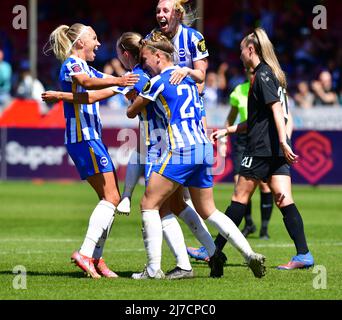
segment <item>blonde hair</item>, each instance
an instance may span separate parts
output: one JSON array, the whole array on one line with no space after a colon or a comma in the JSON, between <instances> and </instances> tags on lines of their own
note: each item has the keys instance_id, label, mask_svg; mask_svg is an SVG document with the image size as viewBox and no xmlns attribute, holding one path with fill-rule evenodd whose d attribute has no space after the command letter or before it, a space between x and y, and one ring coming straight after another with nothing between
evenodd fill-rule
<instances>
[{"instance_id":1,"label":"blonde hair","mask_svg":"<svg viewBox=\"0 0 342 320\"><path fill-rule=\"evenodd\" d=\"M141 43L142 47L147 47L154 53L157 51L161 51L167 58L170 61L174 60L173 59L173 55L175 51L175 48L168 38L165 36L159 31L153 31L150 36L149 39L143 39L139 42Z\"/></svg>"},{"instance_id":2,"label":"blonde hair","mask_svg":"<svg viewBox=\"0 0 342 320\"><path fill-rule=\"evenodd\" d=\"M171 2L173 2L173 7L176 12L180 14L180 23L184 24L188 26L192 26L195 21L197 20L196 13L196 12L192 10L190 5L186 3L190 0L165 0ZM164 0L159 0L158 3L162 1Z\"/></svg>"},{"instance_id":3,"label":"blonde hair","mask_svg":"<svg viewBox=\"0 0 342 320\"><path fill-rule=\"evenodd\" d=\"M260 59L265 62L269 66L283 88L287 88L287 83L285 74L280 65L275 53L273 45L269 39L264 29L260 28L256 28L254 32L245 37L243 41L246 42L246 45L253 44L254 47Z\"/></svg>"},{"instance_id":4,"label":"blonde hair","mask_svg":"<svg viewBox=\"0 0 342 320\"><path fill-rule=\"evenodd\" d=\"M175 5L174 3L175 10L181 14L181 23L182 23L188 26L191 26L197 19L195 11L191 10L191 9L190 5L186 5L186 3L190 0L175 0Z\"/></svg>"},{"instance_id":5,"label":"blonde hair","mask_svg":"<svg viewBox=\"0 0 342 320\"><path fill-rule=\"evenodd\" d=\"M143 38L141 34L133 32L124 32L117 41L116 46L121 48L121 50L130 52L136 61L139 61L139 58L141 46L141 41Z\"/></svg>"},{"instance_id":6,"label":"blonde hair","mask_svg":"<svg viewBox=\"0 0 342 320\"><path fill-rule=\"evenodd\" d=\"M76 23L69 27L69 26L65 25L61 25L54 30L50 35L49 40L47 44L50 45L46 51L46 44L44 47L44 54L52 50L55 54L56 58L62 61L66 60L69 56L73 46L76 42L87 29L88 27L80 23Z\"/></svg>"}]
</instances>

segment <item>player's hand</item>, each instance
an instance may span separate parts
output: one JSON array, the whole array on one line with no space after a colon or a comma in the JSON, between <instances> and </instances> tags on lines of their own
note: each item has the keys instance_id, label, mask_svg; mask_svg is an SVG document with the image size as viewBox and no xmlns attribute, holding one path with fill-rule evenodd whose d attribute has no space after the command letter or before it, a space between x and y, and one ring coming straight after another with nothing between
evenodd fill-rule
<instances>
[{"instance_id":1,"label":"player's hand","mask_svg":"<svg viewBox=\"0 0 342 320\"><path fill-rule=\"evenodd\" d=\"M47 92L43 92L41 96L42 100L48 103L55 103L61 100L60 96L60 92L58 91L45 91Z\"/></svg>"},{"instance_id":2,"label":"player's hand","mask_svg":"<svg viewBox=\"0 0 342 320\"><path fill-rule=\"evenodd\" d=\"M131 90L125 95L128 100L133 101L136 99L137 95L137 94L136 90L132 89L134 90Z\"/></svg>"},{"instance_id":3,"label":"player's hand","mask_svg":"<svg viewBox=\"0 0 342 320\"><path fill-rule=\"evenodd\" d=\"M280 145L283 152L286 160L290 165L298 162L298 155L294 154L294 153L291 148L287 143L281 143Z\"/></svg>"},{"instance_id":4,"label":"player's hand","mask_svg":"<svg viewBox=\"0 0 342 320\"><path fill-rule=\"evenodd\" d=\"M132 86L139 81L139 76L138 74L134 74L130 73L125 75L124 75L120 77L115 77L115 83L114 85L120 86L124 86L124 87L128 86Z\"/></svg>"},{"instance_id":5,"label":"player's hand","mask_svg":"<svg viewBox=\"0 0 342 320\"><path fill-rule=\"evenodd\" d=\"M178 68L171 73L171 76L169 80L171 84L177 85L181 83L181 82L189 73L189 68L185 67L181 67L183 68Z\"/></svg>"},{"instance_id":6,"label":"player's hand","mask_svg":"<svg viewBox=\"0 0 342 320\"><path fill-rule=\"evenodd\" d=\"M214 132L210 135L210 141L214 144L216 141L217 140L228 135L228 130L226 129L220 129L222 130L218 130Z\"/></svg>"}]
</instances>

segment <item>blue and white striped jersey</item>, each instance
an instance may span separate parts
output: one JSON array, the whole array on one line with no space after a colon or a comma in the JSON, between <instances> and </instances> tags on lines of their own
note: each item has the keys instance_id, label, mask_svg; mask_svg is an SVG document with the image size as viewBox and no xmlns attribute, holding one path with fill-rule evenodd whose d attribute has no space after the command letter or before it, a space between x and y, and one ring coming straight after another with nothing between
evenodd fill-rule
<instances>
[{"instance_id":1,"label":"blue and white striped jersey","mask_svg":"<svg viewBox=\"0 0 342 320\"><path fill-rule=\"evenodd\" d=\"M208 50L207 50L204 38L202 34L196 30L192 28L182 24L180 24L177 32L175 36L170 40L174 46L176 51L174 55L174 64L183 67L185 66L193 69L193 62L203 59L209 56ZM154 30L145 37L149 39L151 35Z\"/></svg>"},{"instance_id":2,"label":"blue and white striped jersey","mask_svg":"<svg viewBox=\"0 0 342 320\"><path fill-rule=\"evenodd\" d=\"M203 59L209 56L208 50L207 50L204 38L202 34L196 30L192 28L185 25L181 24L178 29L177 33L171 40L176 50L176 54L174 58L176 64L182 67L187 66L185 67L193 68L193 62Z\"/></svg>"},{"instance_id":3,"label":"blue and white striped jersey","mask_svg":"<svg viewBox=\"0 0 342 320\"><path fill-rule=\"evenodd\" d=\"M176 34L171 40L171 41L175 48L175 53L173 57L175 65L179 65L181 67L188 67L192 69L194 68L193 62L209 57L208 51L206 47L205 40L202 34L198 31L190 27L180 23L178 30ZM202 106L201 108L202 117L206 115L205 109L203 103L203 97L200 98ZM146 39L150 37L151 33L146 37Z\"/></svg>"},{"instance_id":4,"label":"blue and white striped jersey","mask_svg":"<svg viewBox=\"0 0 342 320\"><path fill-rule=\"evenodd\" d=\"M166 144L164 139L165 137L164 130L164 126L160 117L155 113L154 102L151 102L138 114L141 126L140 126L142 134L145 140L145 144L148 148L148 155L151 162L160 156L164 149ZM142 68L139 64L133 68L132 73L139 75L139 81L131 87L112 87L112 91L126 95L130 90L134 89L139 94L142 92L144 87L150 80L149 76Z\"/></svg>"},{"instance_id":5,"label":"blue and white striped jersey","mask_svg":"<svg viewBox=\"0 0 342 320\"><path fill-rule=\"evenodd\" d=\"M87 140L92 140L101 139L101 132L102 126L99 111L99 104L98 102L91 104L75 104L64 102L64 116L66 120L65 140L65 144L75 143ZM83 60L75 56L71 56L63 62L60 72L59 79L63 91L76 93L77 92L87 92L87 90L73 82L72 76L79 74L86 74L92 78L103 78L105 75L90 66Z\"/></svg>"},{"instance_id":6,"label":"blue and white striped jersey","mask_svg":"<svg viewBox=\"0 0 342 320\"><path fill-rule=\"evenodd\" d=\"M164 127L169 151L178 148L190 147L196 145L209 143L204 131L201 119L201 106L197 87L195 83L190 77L186 77L178 86L170 84L169 79L172 71L176 69L176 65L163 70L161 74L153 78L145 86L140 95L145 98L156 102L154 108L155 112L161 119Z\"/></svg>"}]
</instances>

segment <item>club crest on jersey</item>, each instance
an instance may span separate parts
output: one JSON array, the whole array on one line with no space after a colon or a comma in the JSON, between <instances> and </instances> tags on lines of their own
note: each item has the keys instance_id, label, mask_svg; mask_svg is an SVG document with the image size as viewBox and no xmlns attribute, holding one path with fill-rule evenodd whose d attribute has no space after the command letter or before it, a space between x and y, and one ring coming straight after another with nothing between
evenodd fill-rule
<instances>
[{"instance_id":1,"label":"club crest on jersey","mask_svg":"<svg viewBox=\"0 0 342 320\"><path fill-rule=\"evenodd\" d=\"M70 68L74 71L72 72L81 72L82 70L82 68L77 64L74 65Z\"/></svg>"},{"instance_id":2,"label":"club crest on jersey","mask_svg":"<svg viewBox=\"0 0 342 320\"><path fill-rule=\"evenodd\" d=\"M197 45L198 50L203 53L204 52L208 49L206 47L205 40L203 39L199 41Z\"/></svg>"},{"instance_id":3,"label":"club crest on jersey","mask_svg":"<svg viewBox=\"0 0 342 320\"><path fill-rule=\"evenodd\" d=\"M178 54L180 58L184 58L186 55L185 48L184 50L183 48L179 50Z\"/></svg>"},{"instance_id":4,"label":"club crest on jersey","mask_svg":"<svg viewBox=\"0 0 342 320\"><path fill-rule=\"evenodd\" d=\"M143 93L147 93L151 88L151 83L152 82L148 81L143 88Z\"/></svg>"},{"instance_id":5,"label":"club crest on jersey","mask_svg":"<svg viewBox=\"0 0 342 320\"><path fill-rule=\"evenodd\" d=\"M101 157L100 162L102 166L106 167L108 165L108 161L107 157Z\"/></svg>"}]
</instances>

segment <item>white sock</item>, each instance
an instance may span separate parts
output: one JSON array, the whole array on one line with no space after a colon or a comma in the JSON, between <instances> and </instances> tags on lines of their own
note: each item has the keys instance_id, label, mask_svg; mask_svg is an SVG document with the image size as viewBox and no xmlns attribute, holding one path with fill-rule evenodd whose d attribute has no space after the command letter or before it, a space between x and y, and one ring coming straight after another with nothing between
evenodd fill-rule
<instances>
[{"instance_id":1,"label":"white sock","mask_svg":"<svg viewBox=\"0 0 342 320\"><path fill-rule=\"evenodd\" d=\"M191 208L195 210L194 206L192 202L190 193L188 188L184 187L183 190L183 198L186 204L191 207Z\"/></svg>"},{"instance_id":2,"label":"white sock","mask_svg":"<svg viewBox=\"0 0 342 320\"><path fill-rule=\"evenodd\" d=\"M93 254L93 258L98 259L100 259L102 256L105 243L105 242L109 236L114 219L115 215L113 215L106 230L104 230L98 242L95 247L94 253Z\"/></svg>"},{"instance_id":3,"label":"white sock","mask_svg":"<svg viewBox=\"0 0 342 320\"><path fill-rule=\"evenodd\" d=\"M86 236L80 250L80 253L88 257L92 257L95 249L96 244L98 243L103 233L108 227L114 215L115 208L113 204L105 200L101 200L95 208L89 220L89 224Z\"/></svg>"},{"instance_id":4,"label":"white sock","mask_svg":"<svg viewBox=\"0 0 342 320\"><path fill-rule=\"evenodd\" d=\"M173 214L169 214L161 219L163 231L163 236L176 259L178 267L185 270L191 270L192 268L188 256L185 244L183 233L175 215Z\"/></svg>"},{"instance_id":5,"label":"white sock","mask_svg":"<svg viewBox=\"0 0 342 320\"><path fill-rule=\"evenodd\" d=\"M140 177L143 173L144 167L144 165L140 163L140 153L133 151L130 157L126 170L125 182L124 191L121 198L127 197L131 198L134 189Z\"/></svg>"},{"instance_id":6,"label":"white sock","mask_svg":"<svg viewBox=\"0 0 342 320\"><path fill-rule=\"evenodd\" d=\"M159 214L159 210L142 210L143 234L144 243L147 255L147 270L150 276L154 276L159 269L161 269L162 242L163 237L161 220Z\"/></svg>"},{"instance_id":7,"label":"white sock","mask_svg":"<svg viewBox=\"0 0 342 320\"><path fill-rule=\"evenodd\" d=\"M181 212L179 216L188 226L194 235L198 240L206 249L210 257L214 255L216 247L211 235L209 231L202 218L189 206L188 206Z\"/></svg>"},{"instance_id":8,"label":"white sock","mask_svg":"<svg viewBox=\"0 0 342 320\"><path fill-rule=\"evenodd\" d=\"M185 200L184 198L185 203L194 210L195 210L194 204L193 203L191 199L191 198Z\"/></svg>"},{"instance_id":9,"label":"white sock","mask_svg":"<svg viewBox=\"0 0 342 320\"><path fill-rule=\"evenodd\" d=\"M206 219L207 221L218 230L220 234L230 242L244 257L247 260L250 255L254 253L248 242L238 228L231 219L221 212L217 210Z\"/></svg>"}]
</instances>

